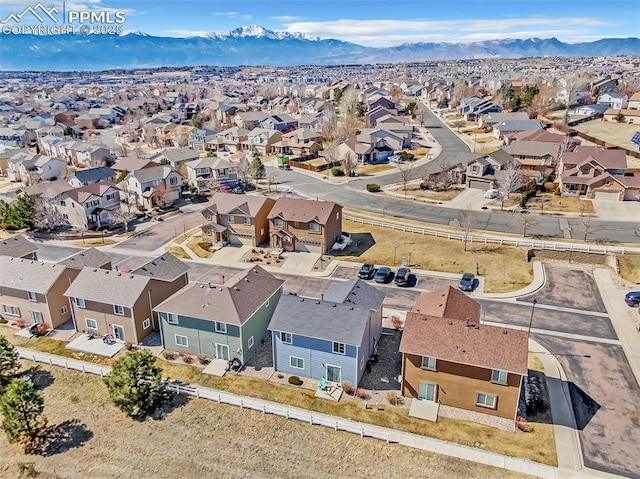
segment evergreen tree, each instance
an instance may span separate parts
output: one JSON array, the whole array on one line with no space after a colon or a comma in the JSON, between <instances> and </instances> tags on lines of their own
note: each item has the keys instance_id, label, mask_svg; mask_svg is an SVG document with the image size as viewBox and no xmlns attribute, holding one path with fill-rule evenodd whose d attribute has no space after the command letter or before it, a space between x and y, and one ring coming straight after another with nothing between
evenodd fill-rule
<instances>
[{"instance_id":1,"label":"evergreen tree","mask_svg":"<svg viewBox=\"0 0 640 479\"><path fill-rule=\"evenodd\" d=\"M7 378L13 375L16 371L18 367L18 360L16 351L13 345L7 340L5 336L0 336L0 385Z\"/></svg>"},{"instance_id":2,"label":"evergreen tree","mask_svg":"<svg viewBox=\"0 0 640 479\"><path fill-rule=\"evenodd\" d=\"M265 176L266 170L264 165L259 156L256 155L253 159L249 167L249 173L256 183L257 188L257 183L259 179Z\"/></svg>"},{"instance_id":3,"label":"evergreen tree","mask_svg":"<svg viewBox=\"0 0 640 479\"><path fill-rule=\"evenodd\" d=\"M44 399L42 393L36 390L32 382L19 379L14 379L9 385L5 393L0 400L0 408L3 418L1 426L7 437L9 443L20 443L24 445L25 451L30 451L42 438L47 426L47 419L43 416L44 406Z\"/></svg>"}]
</instances>

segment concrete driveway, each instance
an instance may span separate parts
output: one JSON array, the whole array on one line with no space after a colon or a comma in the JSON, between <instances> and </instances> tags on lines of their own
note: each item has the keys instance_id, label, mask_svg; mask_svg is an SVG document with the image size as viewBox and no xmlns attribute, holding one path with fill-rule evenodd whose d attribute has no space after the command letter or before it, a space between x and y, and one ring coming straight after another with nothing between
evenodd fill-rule
<instances>
[{"instance_id":1,"label":"concrete driveway","mask_svg":"<svg viewBox=\"0 0 640 479\"><path fill-rule=\"evenodd\" d=\"M598 217L611 221L627 221L640 218L640 201L624 201L602 200L594 200L592 202L596 213Z\"/></svg>"},{"instance_id":2,"label":"concrete driveway","mask_svg":"<svg viewBox=\"0 0 640 479\"><path fill-rule=\"evenodd\" d=\"M474 211L483 209L481 208L494 200L484 198L485 191L473 188L467 188L451 200L443 204L443 206L463 210L469 207Z\"/></svg>"}]
</instances>

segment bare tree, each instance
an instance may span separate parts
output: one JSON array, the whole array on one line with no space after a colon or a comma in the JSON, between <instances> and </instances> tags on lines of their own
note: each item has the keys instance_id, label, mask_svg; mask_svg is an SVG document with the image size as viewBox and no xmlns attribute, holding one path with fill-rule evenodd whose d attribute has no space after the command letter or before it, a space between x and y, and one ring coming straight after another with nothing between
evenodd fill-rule
<instances>
[{"instance_id":1,"label":"bare tree","mask_svg":"<svg viewBox=\"0 0 640 479\"><path fill-rule=\"evenodd\" d=\"M406 200L407 193L407 185L413 179L414 165L412 161L408 161L397 164L397 166L403 186L404 196Z\"/></svg>"},{"instance_id":2,"label":"bare tree","mask_svg":"<svg viewBox=\"0 0 640 479\"><path fill-rule=\"evenodd\" d=\"M538 225L538 221L536 217L532 214L525 210L518 212L514 213L514 217L520 226L523 233L523 237L527 237L527 232L534 228Z\"/></svg>"},{"instance_id":3,"label":"bare tree","mask_svg":"<svg viewBox=\"0 0 640 479\"><path fill-rule=\"evenodd\" d=\"M500 171L496 179L496 187L500 195L501 203L501 210L503 209L505 200L509 198L511 194L521 189L525 184L525 180L522 174L520 164L516 161L511 161L506 164L505 169Z\"/></svg>"},{"instance_id":4,"label":"bare tree","mask_svg":"<svg viewBox=\"0 0 640 479\"><path fill-rule=\"evenodd\" d=\"M62 214L54 205L52 200L40 197L35 200L33 214L34 228L41 230L46 230L50 231L62 226L64 226L68 224Z\"/></svg>"},{"instance_id":5,"label":"bare tree","mask_svg":"<svg viewBox=\"0 0 640 479\"><path fill-rule=\"evenodd\" d=\"M154 186L153 191L151 198L152 202L159 206L165 207L169 201L172 193L172 190L163 183L159 183L158 185Z\"/></svg>"},{"instance_id":6,"label":"bare tree","mask_svg":"<svg viewBox=\"0 0 640 479\"><path fill-rule=\"evenodd\" d=\"M599 226L599 221L595 220L594 216L589 214L585 215L581 215L580 220L581 224L581 228L583 232L583 241L587 242L589 234L597 230Z\"/></svg>"},{"instance_id":7,"label":"bare tree","mask_svg":"<svg viewBox=\"0 0 640 479\"><path fill-rule=\"evenodd\" d=\"M351 177L355 168L357 163L355 154L349 149L342 158L342 164L345 174L349 177Z\"/></svg>"},{"instance_id":8,"label":"bare tree","mask_svg":"<svg viewBox=\"0 0 640 479\"><path fill-rule=\"evenodd\" d=\"M464 251L467 251L467 245L471 230L475 221L475 213L470 203L465 208L459 211L457 217L458 222L463 231L463 245Z\"/></svg>"},{"instance_id":9,"label":"bare tree","mask_svg":"<svg viewBox=\"0 0 640 479\"><path fill-rule=\"evenodd\" d=\"M237 169L239 175L243 182L246 184L248 180L249 174L249 162L247 154L243 154L239 159Z\"/></svg>"},{"instance_id":10,"label":"bare tree","mask_svg":"<svg viewBox=\"0 0 640 479\"><path fill-rule=\"evenodd\" d=\"M119 209L112 211L110 215L112 222L117 224L122 223L124 228L124 232L127 233L129 230L129 225L132 220L135 219L136 215L133 211L124 207L119 208Z\"/></svg>"},{"instance_id":11,"label":"bare tree","mask_svg":"<svg viewBox=\"0 0 640 479\"><path fill-rule=\"evenodd\" d=\"M274 184L276 185L276 192L277 190L277 185L279 182L279 171L277 167L273 166L268 166L266 169L266 174L269 190L270 192L271 190L271 185Z\"/></svg>"}]
</instances>

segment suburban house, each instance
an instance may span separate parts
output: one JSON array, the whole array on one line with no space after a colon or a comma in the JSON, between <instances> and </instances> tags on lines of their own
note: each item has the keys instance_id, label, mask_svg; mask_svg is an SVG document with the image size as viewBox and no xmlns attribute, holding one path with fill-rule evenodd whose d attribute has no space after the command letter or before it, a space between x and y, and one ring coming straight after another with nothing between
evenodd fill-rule
<instances>
[{"instance_id":1,"label":"suburban house","mask_svg":"<svg viewBox=\"0 0 640 479\"><path fill-rule=\"evenodd\" d=\"M198 152L186 147L185 148L169 149L157 154L150 158L153 161L162 165L170 165L182 175L186 177L186 168L184 165L188 162L198 159L200 157Z\"/></svg>"},{"instance_id":2,"label":"suburban house","mask_svg":"<svg viewBox=\"0 0 640 479\"><path fill-rule=\"evenodd\" d=\"M8 256L26 259L37 260L37 251L39 248L36 244L30 241L21 235L15 235L10 237L0 240L0 256Z\"/></svg>"},{"instance_id":3,"label":"suburban house","mask_svg":"<svg viewBox=\"0 0 640 479\"><path fill-rule=\"evenodd\" d=\"M216 134L216 137L208 145L208 149L219 151L225 151L234 152L241 151L242 147L242 142L247 141L249 130L245 128L238 127L236 126L223 131Z\"/></svg>"},{"instance_id":4,"label":"suburban house","mask_svg":"<svg viewBox=\"0 0 640 479\"><path fill-rule=\"evenodd\" d=\"M298 129L305 130L311 130L320 133L322 132L324 115L322 114L302 114L298 120Z\"/></svg>"},{"instance_id":5,"label":"suburban house","mask_svg":"<svg viewBox=\"0 0 640 479\"><path fill-rule=\"evenodd\" d=\"M186 175L189 186L196 188L197 193L208 193L217 186L223 183L237 180L237 168L236 164L224 158L216 157L204 157L185 163Z\"/></svg>"},{"instance_id":6,"label":"suburban house","mask_svg":"<svg viewBox=\"0 0 640 479\"><path fill-rule=\"evenodd\" d=\"M496 104L489 100L486 100L477 96L462 98L459 105L456 109L456 114L463 116L466 121L472 121L477 120L480 116L492 113L501 113L503 110L501 106Z\"/></svg>"},{"instance_id":7,"label":"suburban house","mask_svg":"<svg viewBox=\"0 0 640 479\"><path fill-rule=\"evenodd\" d=\"M487 126L492 126L501 122L506 121L520 121L529 120L529 115L525 112L500 112L498 113L488 113L480 116L477 120L480 127Z\"/></svg>"},{"instance_id":8,"label":"suburban house","mask_svg":"<svg viewBox=\"0 0 640 479\"><path fill-rule=\"evenodd\" d=\"M67 171L67 166L65 161L45 155L26 153L21 151L13 156L7 161L7 168L6 175L8 180L13 181L20 181L26 184L30 184L45 181L51 181L65 176Z\"/></svg>"},{"instance_id":9,"label":"suburban house","mask_svg":"<svg viewBox=\"0 0 640 479\"><path fill-rule=\"evenodd\" d=\"M324 254L331 247L342 232L342 206L332 202L318 201L280 197L273 206L268 216L269 222L270 245L274 248L280 248L286 251L304 251Z\"/></svg>"},{"instance_id":10,"label":"suburban house","mask_svg":"<svg viewBox=\"0 0 640 479\"><path fill-rule=\"evenodd\" d=\"M563 145L555 143L539 141L515 141L501 148L521 165L523 173L536 171L539 175L546 176L554 171L563 147Z\"/></svg>"},{"instance_id":11,"label":"suburban house","mask_svg":"<svg viewBox=\"0 0 640 479\"><path fill-rule=\"evenodd\" d=\"M165 206L180 198L183 178L173 167L166 165L158 165L158 166L146 168L129 173L125 178L123 184L119 184L121 191L123 191L131 202L146 208L150 208L156 206Z\"/></svg>"},{"instance_id":12,"label":"suburban house","mask_svg":"<svg viewBox=\"0 0 640 479\"><path fill-rule=\"evenodd\" d=\"M636 92L638 93L635 93L629 98L628 107L629 110L640 110L640 92Z\"/></svg>"},{"instance_id":13,"label":"suburban house","mask_svg":"<svg viewBox=\"0 0 640 479\"><path fill-rule=\"evenodd\" d=\"M277 130L283 133L290 131L298 127L298 121L289 115L287 114L279 114L275 115L268 115L266 118L259 122L259 126L264 129L273 130Z\"/></svg>"},{"instance_id":14,"label":"suburban house","mask_svg":"<svg viewBox=\"0 0 640 479\"><path fill-rule=\"evenodd\" d=\"M613 109L609 109L604 112L603 117L603 121L616 122L620 121L624 123L635 124L640 124L640 110L624 109L619 110Z\"/></svg>"},{"instance_id":15,"label":"suburban house","mask_svg":"<svg viewBox=\"0 0 640 479\"><path fill-rule=\"evenodd\" d=\"M580 146L573 151L567 151L563 153L558 166L558 175L559 187L562 193L568 195L577 195L588 199L629 200L640 201L640 175L628 171L625 150L607 149L596 146Z\"/></svg>"},{"instance_id":16,"label":"suburban house","mask_svg":"<svg viewBox=\"0 0 640 479\"><path fill-rule=\"evenodd\" d=\"M145 168L157 166L158 164L148 159L132 157L121 157L115 164L110 167L116 174L118 176L124 172L128 173L139 170Z\"/></svg>"},{"instance_id":17,"label":"suburban house","mask_svg":"<svg viewBox=\"0 0 640 479\"><path fill-rule=\"evenodd\" d=\"M491 153L481 155L476 159L470 162L466 168L466 179L468 187L480 189L484 191L495 188L497 179L500 175L500 171L504 169L513 158L510 154L503 150L499 149Z\"/></svg>"},{"instance_id":18,"label":"suburban house","mask_svg":"<svg viewBox=\"0 0 640 479\"><path fill-rule=\"evenodd\" d=\"M111 182L115 182L116 178L116 173L112 168L105 166L101 166L93 168L77 170L70 174L66 179L69 184L74 187L80 187L103 181Z\"/></svg>"},{"instance_id":19,"label":"suburban house","mask_svg":"<svg viewBox=\"0 0 640 479\"><path fill-rule=\"evenodd\" d=\"M321 149L321 134L315 131L306 129L298 129L282 135L281 141L273 142L273 153L281 155L289 155L295 157L317 157L318 153Z\"/></svg>"},{"instance_id":20,"label":"suburban house","mask_svg":"<svg viewBox=\"0 0 640 479\"><path fill-rule=\"evenodd\" d=\"M210 200L211 205L204 209L202 213L205 222L202 226L202 241L214 244L244 244L256 247L269 241L269 223L268 216L275 203L274 199L258 196L239 195L228 193L215 193Z\"/></svg>"},{"instance_id":21,"label":"suburban house","mask_svg":"<svg viewBox=\"0 0 640 479\"><path fill-rule=\"evenodd\" d=\"M225 361L238 361L243 364L250 359L257 349L269 335L267 328L282 293L283 280L278 279L257 265L249 270L240 272L219 285L211 283L192 283L174 294L153 309L158 313L161 325L162 343L165 348L195 355L203 354L207 357Z\"/></svg>"},{"instance_id":22,"label":"suburban house","mask_svg":"<svg viewBox=\"0 0 640 479\"><path fill-rule=\"evenodd\" d=\"M618 85L617 79L613 78L604 78L599 80L595 81L590 84L590 92L594 94L598 93L602 93L614 90Z\"/></svg>"},{"instance_id":23,"label":"suburban house","mask_svg":"<svg viewBox=\"0 0 640 479\"><path fill-rule=\"evenodd\" d=\"M78 270L82 270L84 267L99 268L108 270L112 270L112 258L104 252L93 247L81 251L73 255L58 262L57 264L70 268Z\"/></svg>"},{"instance_id":24,"label":"suburban house","mask_svg":"<svg viewBox=\"0 0 640 479\"><path fill-rule=\"evenodd\" d=\"M381 162L388 159L394 152L393 148L388 144L385 139L370 134L364 133L351 135L341 142L338 146L338 150L342 159L347 155L351 155L356 162L360 164Z\"/></svg>"},{"instance_id":25,"label":"suburban house","mask_svg":"<svg viewBox=\"0 0 640 479\"><path fill-rule=\"evenodd\" d=\"M493 131L496 139L503 139L506 135L519 132L542 129L543 127L542 123L538 120L506 120L493 125Z\"/></svg>"},{"instance_id":26,"label":"suburban house","mask_svg":"<svg viewBox=\"0 0 640 479\"><path fill-rule=\"evenodd\" d=\"M120 200L120 191L113 182L99 182L76 188L71 187L50 199L50 205L58 210L70 226L83 229L91 229L119 222L114 216L119 212L121 207ZM43 197L47 196L46 192Z\"/></svg>"},{"instance_id":27,"label":"suburban house","mask_svg":"<svg viewBox=\"0 0 640 479\"><path fill-rule=\"evenodd\" d=\"M7 320L22 321L25 325L30 324L45 323L49 330L55 328L72 318L70 308L64 293L71 283L78 275L79 271L60 265L7 256L0 256L0 301L2 309L0 315Z\"/></svg>"},{"instance_id":28,"label":"suburban house","mask_svg":"<svg viewBox=\"0 0 640 479\"><path fill-rule=\"evenodd\" d=\"M260 128L255 128L249 132L245 141L241 142L241 146L243 150L248 151L253 154L266 155L273 153L274 145L282 139L282 134L279 130Z\"/></svg>"},{"instance_id":29,"label":"suburban house","mask_svg":"<svg viewBox=\"0 0 640 479\"><path fill-rule=\"evenodd\" d=\"M282 296L269 326L272 336L274 370L290 374L317 379L325 378L329 382L340 384L347 380L357 387L365 371L367 363L376 352L376 347L382 332L382 311L385 294L361 280L351 280L332 284L320 300L290 294Z\"/></svg>"},{"instance_id":30,"label":"suburban house","mask_svg":"<svg viewBox=\"0 0 640 479\"><path fill-rule=\"evenodd\" d=\"M116 341L130 341L138 343L158 327L152 308L188 284L187 266L168 252L150 262L131 272L117 271L91 267L84 267L73 282L64 293L70 300L77 330L88 331L98 335L111 334Z\"/></svg>"},{"instance_id":31,"label":"suburban house","mask_svg":"<svg viewBox=\"0 0 640 479\"><path fill-rule=\"evenodd\" d=\"M215 132L211 130L203 129L194 129L189 132L188 145L193 150L200 152L207 150L207 142L213 140L215 137Z\"/></svg>"},{"instance_id":32,"label":"suburban house","mask_svg":"<svg viewBox=\"0 0 640 479\"><path fill-rule=\"evenodd\" d=\"M625 93L610 91L612 92L606 92L601 95L597 97L597 103L606 105L610 109L626 109L628 105L628 97Z\"/></svg>"}]
</instances>

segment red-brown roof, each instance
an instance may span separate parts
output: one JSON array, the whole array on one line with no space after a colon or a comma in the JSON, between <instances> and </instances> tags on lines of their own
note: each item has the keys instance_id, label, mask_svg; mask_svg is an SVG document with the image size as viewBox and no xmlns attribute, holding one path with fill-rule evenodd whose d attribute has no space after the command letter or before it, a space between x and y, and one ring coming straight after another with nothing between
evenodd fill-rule
<instances>
[{"instance_id":1,"label":"red-brown roof","mask_svg":"<svg viewBox=\"0 0 640 479\"><path fill-rule=\"evenodd\" d=\"M470 322L435 317L413 312L408 312L400 346L401 353L432 357L442 360L490 369L497 369L526 376L528 370L528 333L524 331Z\"/></svg>"},{"instance_id":2,"label":"red-brown roof","mask_svg":"<svg viewBox=\"0 0 640 479\"><path fill-rule=\"evenodd\" d=\"M328 223L332 213L338 205L333 202L310 200L293 198L281 197L277 199L268 216L269 219L279 217L287 221L297 221L307 223L311 221L315 221L325 226Z\"/></svg>"},{"instance_id":3,"label":"red-brown roof","mask_svg":"<svg viewBox=\"0 0 640 479\"><path fill-rule=\"evenodd\" d=\"M464 293L451 286L447 286L439 290L429 293L423 293L417 299L411 311L437 317L445 317L450 319L467 320L476 322L480 320L481 305Z\"/></svg>"}]
</instances>

